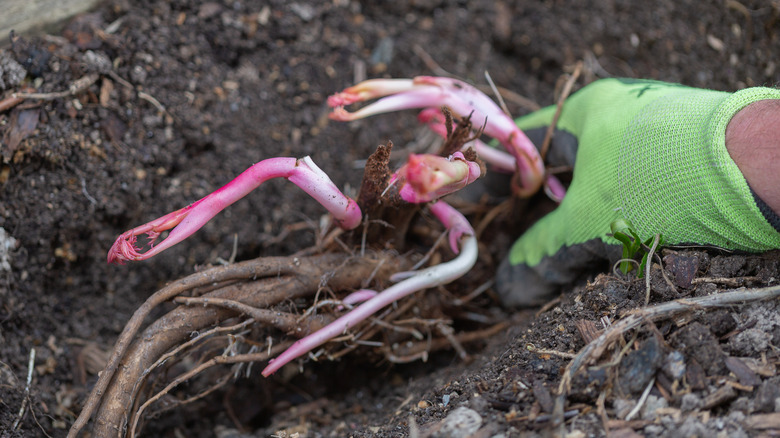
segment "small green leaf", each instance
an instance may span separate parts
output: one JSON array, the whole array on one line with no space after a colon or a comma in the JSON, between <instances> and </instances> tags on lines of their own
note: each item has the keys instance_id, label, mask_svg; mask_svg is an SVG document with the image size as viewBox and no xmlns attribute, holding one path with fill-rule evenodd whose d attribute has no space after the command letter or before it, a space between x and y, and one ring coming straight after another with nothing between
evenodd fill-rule
<instances>
[{"instance_id":1,"label":"small green leaf","mask_svg":"<svg viewBox=\"0 0 780 438\"><path fill-rule=\"evenodd\" d=\"M615 232L613 235L614 238L618 240L626 247L630 247L632 246L632 242L630 238L625 234L621 232Z\"/></svg>"},{"instance_id":2,"label":"small green leaf","mask_svg":"<svg viewBox=\"0 0 780 438\"><path fill-rule=\"evenodd\" d=\"M609 225L612 232L611 236L620 242L623 248L622 255L622 259L634 259L643 247L651 247L655 239L655 235L643 241L634 229L633 225L629 220L621 218L614 221ZM648 259L648 252L644 252L641 259L641 263L637 275L638 278L643 278ZM620 262L620 270L625 274L631 271L634 267L632 263L628 262ZM663 241L662 235L658 234L658 244L661 245Z\"/></svg>"},{"instance_id":3,"label":"small green leaf","mask_svg":"<svg viewBox=\"0 0 780 438\"><path fill-rule=\"evenodd\" d=\"M649 253L645 253L642 258L638 271L637 276L639 278L643 278L645 274L646 266Z\"/></svg>"},{"instance_id":4,"label":"small green leaf","mask_svg":"<svg viewBox=\"0 0 780 438\"><path fill-rule=\"evenodd\" d=\"M619 218L621 219L617 219L610 224L611 231L615 234L620 232L624 233L634 227L628 219Z\"/></svg>"}]
</instances>

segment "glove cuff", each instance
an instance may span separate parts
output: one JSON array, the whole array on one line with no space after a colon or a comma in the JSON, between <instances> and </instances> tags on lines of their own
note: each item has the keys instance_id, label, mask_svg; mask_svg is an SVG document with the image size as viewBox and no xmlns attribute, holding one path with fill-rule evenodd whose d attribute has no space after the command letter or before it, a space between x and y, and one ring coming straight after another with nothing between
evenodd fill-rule
<instances>
[{"instance_id":1,"label":"glove cuff","mask_svg":"<svg viewBox=\"0 0 780 438\"><path fill-rule=\"evenodd\" d=\"M780 216L777 215L772 208L763 201L751 188L750 190L754 200L759 210L762 214L768 223L780 234Z\"/></svg>"}]
</instances>

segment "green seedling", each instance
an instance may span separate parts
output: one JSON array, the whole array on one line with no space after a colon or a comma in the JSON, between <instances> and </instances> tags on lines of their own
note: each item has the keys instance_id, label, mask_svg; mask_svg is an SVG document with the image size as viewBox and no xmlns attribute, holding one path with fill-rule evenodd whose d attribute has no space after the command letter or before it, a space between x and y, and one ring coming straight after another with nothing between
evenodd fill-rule
<instances>
[{"instance_id":1,"label":"green seedling","mask_svg":"<svg viewBox=\"0 0 780 438\"><path fill-rule=\"evenodd\" d=\"M622 273L626 274L631 271L634 267L630 260L635 258L640 251L643 250L642 256L637 274L638 279L644 276L645 269L650 251L649 247L653 244L655 236L649 237L643 241L635 230L633 224L627 219L621 219L614 220L610 225L611 231L611 236L620 241L623 246L622 259L619 266ZM659 235L659 244L663 241L663 236Z\"/></svg>"}]
</instances>

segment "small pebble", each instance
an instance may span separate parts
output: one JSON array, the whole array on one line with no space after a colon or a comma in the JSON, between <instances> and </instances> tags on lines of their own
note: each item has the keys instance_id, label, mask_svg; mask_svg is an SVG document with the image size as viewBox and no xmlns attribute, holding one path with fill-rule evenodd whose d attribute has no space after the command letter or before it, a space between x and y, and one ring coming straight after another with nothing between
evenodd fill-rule
<instances>
[{"instance_id":1,"label":"small pebble","mask_svg":"<svg viewBox=\"0 0 780 438\"><path fill-rule=\"evenodd\" d=\"M465 438L475 433L482 426L482 417L475 411L466 407L459 407L449 413L446 418L442 420L441 427L434 436L442 438L446 437L451 438Z\"/></svg>"},{"instance_id":2,"label":"small pebble","mask_svg":"<svg viewBox=\"0 0 780 438\"><path fill-rule=\"evenodd\" d=\"M671 352L666 356L666 360L662 369L667 376L674 380L679 380L685 375L686 369L684 354L676 350Z\"/></svg>"}]
</instances>

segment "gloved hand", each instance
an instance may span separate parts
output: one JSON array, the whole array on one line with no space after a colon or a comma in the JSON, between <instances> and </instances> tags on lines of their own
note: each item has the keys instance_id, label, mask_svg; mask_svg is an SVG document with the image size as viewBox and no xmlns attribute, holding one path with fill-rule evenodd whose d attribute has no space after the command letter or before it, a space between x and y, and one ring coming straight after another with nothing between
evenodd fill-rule
<instances>
[{"instance_id":1,"label":"gloved hand","mask_svg":"<svg viewBox=\"0 0 780 438\"><path fill-rule=\"evenodd\" d=\"M753 191L725 147L726 127L733 116L748 104L765 99L780 99L780 90L768 88L751 88L732 93L698 89L655 81L624 79L603 79L586 86L565 100L553 140L551 153L574 165L573 180L561 204L521 236L499 268L496 279L497 290L504 304L509 306L538 305L548 300L561 290L597 270L606 271L621 255L620 242L607 235L614 220L621 218L630 220L639 236L645 239L661 232L666 244L703 244L753 252L780 248L780 219ZM539 146L555 111L555 107L548 107L517 120L517 124Z\"/></svg>"}]
</instances>

